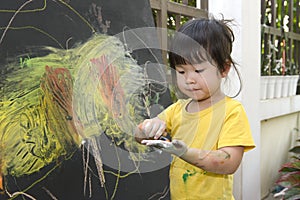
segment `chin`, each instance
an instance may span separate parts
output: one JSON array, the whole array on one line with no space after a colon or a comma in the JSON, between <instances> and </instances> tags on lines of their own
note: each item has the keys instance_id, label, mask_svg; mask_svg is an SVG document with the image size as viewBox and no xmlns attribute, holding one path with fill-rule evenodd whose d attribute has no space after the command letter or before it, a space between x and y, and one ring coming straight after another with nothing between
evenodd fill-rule
<instances>
[{"instance_id":1,"label":"chin","mask_svg":"<svg viewBox=\"0 0 300 200\"><path fill-rule=\"evenodd\" d=\"M197 101L201 101L206 100L210 98L210 96L193 96L189 97L193 99L191 100Z\"/></svg>"}]
</instances>

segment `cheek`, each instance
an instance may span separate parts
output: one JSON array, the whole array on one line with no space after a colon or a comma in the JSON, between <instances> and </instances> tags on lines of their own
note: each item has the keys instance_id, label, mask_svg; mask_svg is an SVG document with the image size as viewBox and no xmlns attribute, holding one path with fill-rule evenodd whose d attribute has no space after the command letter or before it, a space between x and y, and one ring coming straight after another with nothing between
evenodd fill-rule
<instances>
[{"instance_id":1,"label":"cheek","mask_svg":"<svg viewBox=\"0 0 300 200\"><path fill-rule=\"evenodd\" d=\"M209 78L206 78L205 82L206 86L207 89L210 90L214 91L215 89L220 87L221 81L222 80L216 77L217 76L213 76Z\"/></svg>"},{"instance_id":2,"label":"cheek","mask_svg":"<svg viewBox=\"0 0 300 200\"><path fill-rule=\"evenodd\" d=\"M176 77L177 85L179 86L185 84L185 80L184 76L180 75L177 75Z\"/></svg>"},{"instance_id":3,"label":"cheek","mask_svg":"<svg viewBox=\"0 0 300 200\"><path fill-rule=\"evenodd\" d=\"M207 76L202 76L200 80L202 81L200 82L203 87L209 88L213 88L217 86L220 82L220 80L217 76L213 75L205 75Z\"/></svg>"}]
</instances>

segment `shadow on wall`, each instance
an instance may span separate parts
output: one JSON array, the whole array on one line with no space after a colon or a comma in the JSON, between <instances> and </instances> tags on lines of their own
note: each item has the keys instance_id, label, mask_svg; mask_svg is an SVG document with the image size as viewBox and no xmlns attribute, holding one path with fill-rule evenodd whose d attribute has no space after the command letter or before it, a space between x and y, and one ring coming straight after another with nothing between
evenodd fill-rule
<instances>
[{"instance_id":1,"label":"shadow on wall","mask_svg":"<svg viewBox=\"0 0 300 200\"><path fill-rule=\"evenodd\" d=\"M296 94L299 95L300 93L300 75L298 81L297 85L297 89Z\"/></svg>"}]
</instances>

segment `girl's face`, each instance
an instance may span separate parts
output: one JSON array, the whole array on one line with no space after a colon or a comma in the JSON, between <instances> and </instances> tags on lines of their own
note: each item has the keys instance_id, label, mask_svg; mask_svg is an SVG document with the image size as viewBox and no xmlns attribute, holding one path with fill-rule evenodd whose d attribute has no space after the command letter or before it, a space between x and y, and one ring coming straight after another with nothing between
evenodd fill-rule
<instances>
[{"instance_id":1,"label":"girl's face","mask_svg":"<svg viewBox=\"0 0 300 200\"><path fill-rule=\"evenodd\" d=\"M200 101L212 98L218 98L224 95L223 94L220 87L222 78L226 76L228 71L224 72L225 73L220 73L217 67L208 62L203 62L203 63L191 65L189 64L182 65L178 65L175 67L178 87L180 91L189 97L196 101Z\"/></svg>"}]
</instances>

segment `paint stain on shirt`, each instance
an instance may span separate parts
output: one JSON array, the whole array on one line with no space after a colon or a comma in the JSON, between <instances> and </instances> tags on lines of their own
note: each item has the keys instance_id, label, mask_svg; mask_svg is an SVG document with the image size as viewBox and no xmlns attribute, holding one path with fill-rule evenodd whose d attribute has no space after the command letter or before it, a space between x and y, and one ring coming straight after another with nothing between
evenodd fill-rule
<instances>
[{"instance_id":1,"label":"paint stain on shirt","mask_svg":"<svg viewBox=\"0 0 300 200\"><path fill-rule=\"evenodd\" d=\"M187 171L183 174L182 178L185 184L187 180L190 176L196 175L194 174L198 173L194 170L192 171L190 170L185 170Z\"/></svg>"}]
</instances>

